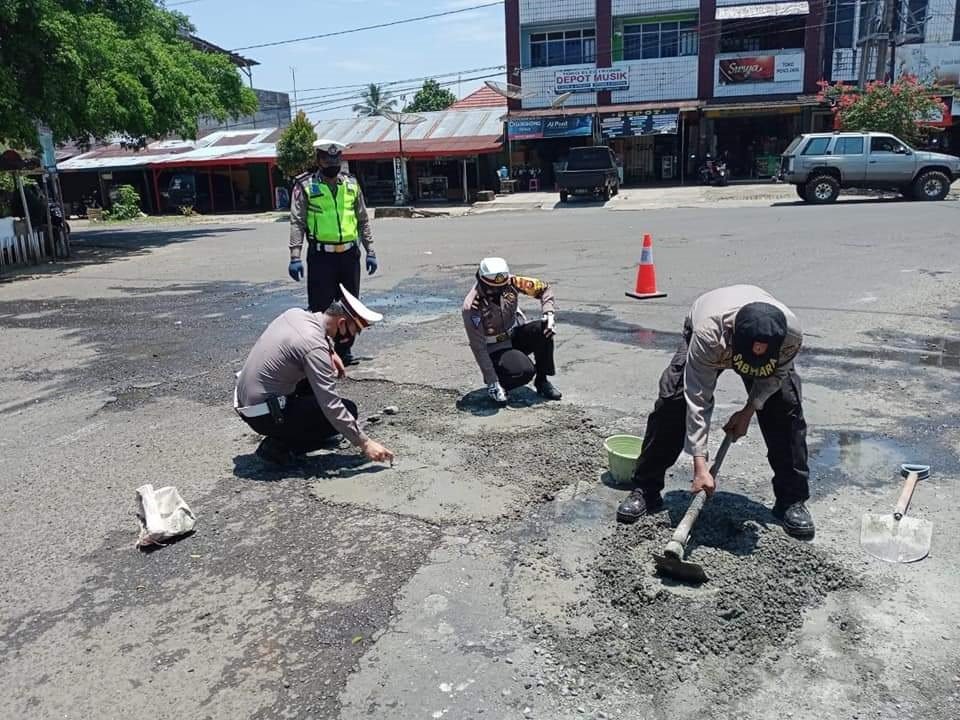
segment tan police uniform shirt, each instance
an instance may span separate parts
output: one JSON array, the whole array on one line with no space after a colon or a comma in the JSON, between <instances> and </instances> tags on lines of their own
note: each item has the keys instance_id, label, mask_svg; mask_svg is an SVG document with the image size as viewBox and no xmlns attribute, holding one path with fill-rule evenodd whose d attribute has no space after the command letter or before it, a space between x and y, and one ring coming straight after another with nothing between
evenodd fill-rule
<instances>
[{"instance_id":1,"label":"tan police uniform shirt","mask_svg":"<svg viewBox=\"0 0 960 720\"><path fill-rule=\"evenodd\" d=\"M685 322L692 330L684 376L684 391L688 410L686 426L687 436L684 450L691 455L706 457L709 426L714 404L714 394L719 372L733 367L733 329L735 316L742 306L755 302L764 302L775 306L783 312L787 322L787 334L782 345L775 371L769 377L755 377L749 396L749 403L759 411L772 394L778 391L791 368L802 344L802 331L799 321L792 311L761 288L749 285L737 285L717 289L700 296L694 303Z\"/></svg>"},{"instance_id":2,"label":"tan police uniform shirt","mask_svg":"<svg viewBox=\"0 0 960 720\"><path fill-rule=\"evenodd\" d=\"M269 398L291 395L300 381L307 378L323 414L335 429L353 444L359 446L367 439L355 419L343 403L335 388L336 370L332 364L331 343L325 331L325 315L297 308L286 311L271 322L254 346L245 362L237 380L237 400L241 407L261 404Z\"/></svg>"},{"instance_id":3,"label":"tan police uniform shirt","mask_svg":"<svg viewBox=\"0 0 960 720\"><path fill-rule=\"evenodd\" d=\"M484 383L489 385L498 381L490 353L511 348L509 333L517 325L518 295L522 294L540 300L542 313L555 312L555 299L553 291L547 283L537 279L518 276L511 276L498 304L487 300L480 291L476 283L466 297L462 307L463 322L471 349L483 376Z\"/></svg>"}]
</instances>

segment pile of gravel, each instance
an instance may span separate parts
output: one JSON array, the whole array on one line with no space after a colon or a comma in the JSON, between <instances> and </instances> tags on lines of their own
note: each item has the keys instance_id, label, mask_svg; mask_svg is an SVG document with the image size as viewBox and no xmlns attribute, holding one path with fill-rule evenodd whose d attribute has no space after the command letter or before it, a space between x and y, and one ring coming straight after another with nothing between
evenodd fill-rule
<instances>
[{"instance_id":1,"label":"pile of gravel","mask_svg":"<svg viewBox=\"0 0 960 720\"><path fill-rule=\"evenodd\" d=\"M683 492L668 498L669 511L645 518L631 526L617 526L602 544L585 584L592 587L590 598L567 611L592 618L590 631L576 631L573 626L539 625L534 630L534 637L550 650L545 679L563 695L571 694L580 701L603 693L588 690L613 682L661 697L688 681L694 681L701 692L710 693L710 683L704 682L703 673L719 670L714 689L722 693L746 678L732 679L736 673L782 645L801 624L804 610L819 605L830 592L861 587L858 577L822 548L787 537L765 508L739 495L718 493L706 506L688 544L687 558L702 565L710 579L699 588L656 576L651 554L661 553L689 499Z\"/></svg>"}]
</instances>

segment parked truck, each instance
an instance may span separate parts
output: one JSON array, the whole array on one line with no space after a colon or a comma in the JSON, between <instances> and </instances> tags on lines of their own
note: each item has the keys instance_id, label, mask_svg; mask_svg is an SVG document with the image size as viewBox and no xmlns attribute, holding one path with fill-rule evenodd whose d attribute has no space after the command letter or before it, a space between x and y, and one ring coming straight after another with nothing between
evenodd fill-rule
<instances>
[{"instance_id":1,"label":"parked truck","mask_svg":"<svg viewBox=\"0 0 960 720\"><path fill-rule=\"evenodd\" d=\"M607 146L573 147L569 153L566 168L557 174L557 182L561 202L567 203L571 195L584 195L608 200L619 192L619 175L615 157L611 149Z\"/></svg>"},{"instance_id":2,"label":"parked truck","mask_svg":"<svg viewBox=\"0 0 960 720\"><path fill-rule=\"evenodd\" d=\"M842 188L858 188L898 191L908 198L933 201L945 199L952 182L960 177L960 158L951 155L915 150L891 134L876 132L835 132L800 135L790 144L781 156L780 179L795 186L800 197L809 203L829 203L836 200Z\"/></svg>"}]
</instances>

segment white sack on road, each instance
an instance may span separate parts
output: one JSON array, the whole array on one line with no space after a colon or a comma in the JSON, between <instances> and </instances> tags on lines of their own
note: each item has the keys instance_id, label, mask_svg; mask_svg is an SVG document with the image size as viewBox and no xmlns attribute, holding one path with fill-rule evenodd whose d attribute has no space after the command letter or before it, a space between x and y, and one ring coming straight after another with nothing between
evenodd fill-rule
<instances>
[{"instance_id":1,"label":"white sack on road","mask_svg":"<svg viewBox=\"0 0 960 720\"><path fill-rule=\"evenodd\" d=\"M196 522L194 514L173 485L155 490L151 484L146 484L136 489L137 501L137 514L140 524L140 534L137 543L138 548L154 545L163 545L165 542L192 531Z\"/></svg>"}]
</instances>

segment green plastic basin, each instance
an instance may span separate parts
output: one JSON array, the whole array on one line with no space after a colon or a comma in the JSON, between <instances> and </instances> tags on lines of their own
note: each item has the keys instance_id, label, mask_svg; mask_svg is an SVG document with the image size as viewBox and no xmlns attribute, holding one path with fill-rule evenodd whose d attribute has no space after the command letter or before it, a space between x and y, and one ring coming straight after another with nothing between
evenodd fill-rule
<instances>
[{"instance_id":1,"label":"green plastic basin","mask_svg":"<svg viewBox=\"0 0 960 720\"><path fill-rule=\"evenodd\" d=\"M613 479L619 483L629 483L632 479L637 460L641 454L642 438L630 435L614 435L604 440L604 447L607 452L608 460L608 467Z\"/></svg>"}]
</instances>

